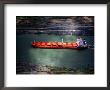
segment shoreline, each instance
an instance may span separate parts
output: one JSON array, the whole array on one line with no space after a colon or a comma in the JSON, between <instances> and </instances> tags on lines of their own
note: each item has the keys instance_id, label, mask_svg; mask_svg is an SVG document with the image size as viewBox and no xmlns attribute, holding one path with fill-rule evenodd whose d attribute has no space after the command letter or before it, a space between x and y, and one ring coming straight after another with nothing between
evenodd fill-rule
<instances>
[{"instance_id":1,"label":"shoreline","mask_svg":"<svg viewBox=\"0 0 110 90\"><path fill-rule=\"evenodd\" d=\"M55 66L43 65L39 65L30 63L26 63L20 62L16 64L16 74L94 74L94 68L93 67L81 68L74 68L60 67Z\"/></svg>"}]
</instances>

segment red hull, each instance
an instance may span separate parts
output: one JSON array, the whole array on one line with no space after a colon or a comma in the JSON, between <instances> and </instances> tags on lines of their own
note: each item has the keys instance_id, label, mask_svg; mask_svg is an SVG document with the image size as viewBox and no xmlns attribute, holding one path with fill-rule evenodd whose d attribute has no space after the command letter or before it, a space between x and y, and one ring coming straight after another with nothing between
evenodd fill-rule
<instances>
[{"instance_id":1,"label":"red hull","mask_svg":"<svg viewBox=\"0 0 110 90\"><path fill-rule=\"evenodd\" d=\"M75 42L32 42L32 46L35 48L44 48L57 49L67 49L65 48L70 49L77 49L78 47L77 43Z\"/></svg>"}]
</instances>

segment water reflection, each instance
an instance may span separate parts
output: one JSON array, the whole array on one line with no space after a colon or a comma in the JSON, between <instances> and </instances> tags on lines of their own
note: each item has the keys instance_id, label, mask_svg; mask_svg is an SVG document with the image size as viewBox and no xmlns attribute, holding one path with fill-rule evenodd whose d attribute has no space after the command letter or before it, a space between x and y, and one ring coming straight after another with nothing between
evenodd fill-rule
<instances>
[{"instance_id":1,"label":"water reflection","mask_svg":"<svg viewBox=\"0 0 110 90\"><path fill-rule=\"evenodd\" d=\"M94 17L90 16L91 17L84 16L86 17L71 16L63 17L65 16L59 17L48 16L40 17L25 17L25 16L20 19L22 17L17 17L17 31L16 42L16 53L17 62L21 61L22 62L27 62L32 64L41 65L45 65L62 67L73 68L77 68L77 67L81 68L86 67L90 67L94 68L94 49L88 49L80 51L76 50L66 49L43 49L33 48L31 47L31 43L34 41L50 41L61 42L61 41L63 37L64 42L76 42L77 36L81 35L81 37L86 39L88 44L93 45L94 45Z\"/></svg>"},{"instance_id":2,"label":"water reflection","mask_svg":"<svg viewBox=\"0 0 110 90\"><path fill-rule=\"evenodd\" d=\"M27 56L26 54L25 59L29 59L31 63L38 64L46 65L57 66L64 67L62 66L71 67L77 67L75 66L80 67L81 65L84 66L85 66L89 64L92 66L93 66L94 58L94 51L90 49L82 51L73 50L67 49L43 49L33 48L31 47L31 43L29 43L33 41L34 38L37 41L44 41L44 37L45 39L45 41L55 41L53 40L61 41L60 35L59 37L54 35L47 36L45 35L39 35L41 36L33 35L35 36L31 35L22 35L22 40L20 36L18 40L19 41L20 39L20 46L19 46L19 42L17 45L19 48L21 45L21 49L22 47L23 49L22 53L20 49L20 52L18 54L19 58L22 57L20 58L24 57L24 56L27 51ZM68 42L68 41L73 42L71 41L76 41L76 37L74 36L71 37L67 35L68 36L63 36L64 40ZM94 37L89 36L91 37L85 37L83 38L88 38L88 43L92 44L93 38ZM23 37L27 37L28 38L24 38L23 40ZM25 45L24 43L25 40Z\"/></svg>"}]
</instances>

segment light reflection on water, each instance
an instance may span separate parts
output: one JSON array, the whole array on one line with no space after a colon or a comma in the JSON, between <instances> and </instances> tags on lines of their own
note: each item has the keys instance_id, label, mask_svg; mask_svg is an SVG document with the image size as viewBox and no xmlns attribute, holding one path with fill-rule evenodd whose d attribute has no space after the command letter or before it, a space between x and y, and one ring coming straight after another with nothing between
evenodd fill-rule
<instances>
[{"instance_id":1,"label":"light reflection on water","mask_svg":"<svg viewBox=\"0 0 110 90\"><path fill-rule=\"evenodd\" d=\"M65 36L48 35L44 34L46 35L41 34L43 35L35 35L31 34L27 35L26 34L24 35L18 35L17 38L17 57L19 61L19 58L25 58L25 60L27 60L32 63L36 64L45 65L57 66L64 67L62 66L69 67L78 67L87 66L89 64L90 66L94 66L94 50L92 49L88 49L80 51L76 50L66 49L42 49L32 48L31 46L31 42L35 40L36 41L61 41L61 38L63 38L65 43L65 41L67 42L71 42L76 41L77 36L63 35ZM88 42L89 44L93 44L93 40L94 40L93 36L84 36L84 37Z\"/></svg>"}]
</instances>

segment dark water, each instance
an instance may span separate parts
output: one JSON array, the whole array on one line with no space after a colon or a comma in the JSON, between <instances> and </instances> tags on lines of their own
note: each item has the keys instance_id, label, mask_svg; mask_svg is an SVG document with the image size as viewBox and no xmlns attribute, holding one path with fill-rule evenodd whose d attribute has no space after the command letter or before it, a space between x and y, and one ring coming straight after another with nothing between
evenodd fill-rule
<instances>
[{"instance_id":1,"label":"dark water","mask_svg":"<svg viewBox=\"0 0 110 90\"><path fill-rule=\"evenodd\" d=\"M32 48L31 46L31 42L36 41L61 41L61 38L65 39L64 40L64 42L71 42L76 41L76 39L77 37L73 35L72 36L70 35L65 35L61 36L55 35L39 34L41 35L33 34L25 34L21 35L17 35L16 40L16 54L17 52L16 56L17 60L23 60L23 61L35 64L46 65L56 66L63 67L77 68L78 67L88 67L86 66L93 67L94 65L94 49L89 49L83 50L77 51L79 50L63 49L42 49ZM93 45L94 43L94 37L92 36L84 36L81 38L85 38L89 44Z\"/></svg>"}]
</instances>

